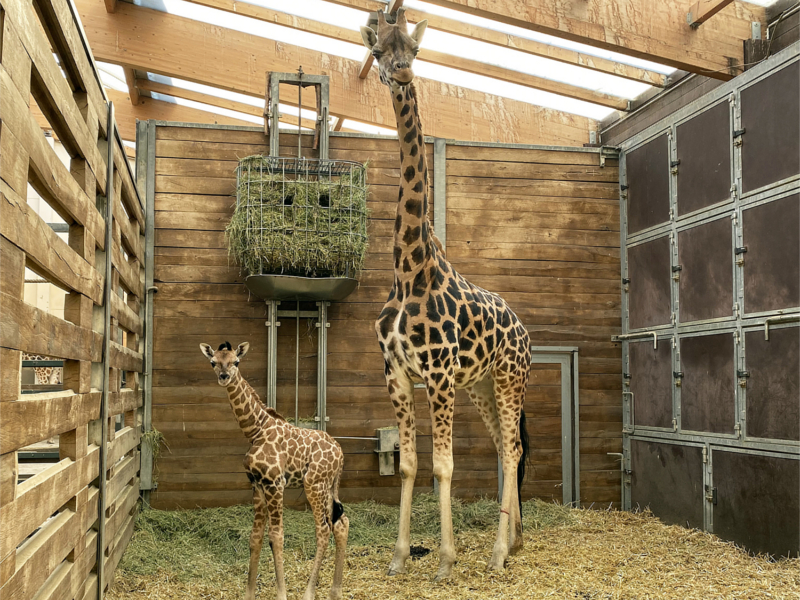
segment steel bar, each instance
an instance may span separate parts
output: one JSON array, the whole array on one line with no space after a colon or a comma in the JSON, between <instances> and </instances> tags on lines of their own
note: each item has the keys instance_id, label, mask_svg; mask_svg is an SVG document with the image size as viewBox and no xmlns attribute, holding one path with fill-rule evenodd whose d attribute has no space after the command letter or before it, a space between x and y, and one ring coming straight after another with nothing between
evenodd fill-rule
<instances>
[{"instance_id":1,"label":"steel bar","mask_svg":"<svg viewBox=\"0 0 800 600\"><path fill-rule=\"evenodd\" d=\"M105 587L105 555L106 539L105 535L107 498L106 497L107 471L108 416L110 385L111 304L112 284L113 231L114 179L114 147L115 141L113 133L114 121L114 104L109 101L107 117L107 173L105 207L105 248L103 334L102 390L100 408L100 438L99 461L98 526L96 560L96 568L98 584L98 600L103 600Z\"/></svg>"}]
</instances>

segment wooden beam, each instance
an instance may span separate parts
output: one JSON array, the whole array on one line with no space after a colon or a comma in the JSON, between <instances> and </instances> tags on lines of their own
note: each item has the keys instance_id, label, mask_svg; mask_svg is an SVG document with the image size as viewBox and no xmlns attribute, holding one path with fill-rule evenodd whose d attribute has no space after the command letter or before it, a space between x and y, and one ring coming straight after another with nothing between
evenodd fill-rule
<instances>
[{"instance_id":1,"label":"wooden beam","mask_svg":"<svg viewBox=\"0 0 800 600\"><path fill-rule=\"evenodd\" d=\"M252 105L178 87L151 81L138 79L136 82L139 89L144 91L153 92L193 101L215 107L234 111L261 118L263 114L263 109ZM280 121L288 124L297 125L297 116L281 113ZM310 119L302 118L302 126L313 129L317 123Z\"/></svg>"},{"instance_id":2,"label":"wooden beam","mask_svg":"<svg viewBox=\"0 0 800 600\"><path fill-rule=\"evenodd\" d=\"M140 95L136 83L136 79L134 71L132 68L127 67L123 69L126 83L128 87L129 96L132 104L137 106L140 102Z\"/></svg>"},{"instance_id":3,"label":"wooden beam","mask_svg":"<svg viewBox=\"0 0 800 600\"><path fill-rule=\"evenodd\" d=\"M248 126L257 127L257 124L247 121L218 115L194 108L179 105L142 96L138 105L132 105L126 93L106 88L107 97L114 103L116 120L123 139L131 141L136 140L136 120L156 120L193 123Z\"/></svg>"},{"instance_id":4,"label":"wooden beam","mask_svg":"<svg viewBox=\"0 0 800 600\"><path fill-rule=\"evenodd\" d=\"M690 8L686 16L686 21L691 28L696 28L727 6L733 2L733 0L697 0Z\"/></svg>"},{"instance_id":5,"label":"wooden beam","mask_svg":"<svg viewBox=\"0 0 800 600\"><path fill-rule=\"evenodd\" d=\"M292 72L300 63L306 72L330 75L330 111L345 118L395 129L396 125L389 92L375 77L362 81L357 79L358 62L227 29L166 13L120 3L115 14L110 15L95 0L75 0L95 57L99 60L183 79L262 98L265 73L269 71ZM565 145L581 145L588 142L589 133L596 125L595 120L461 87L418 78L417 87L428 135L479 141ZM148 45L154 38L159 40L159 51L154 53Z\"/></svg>"},{"instance_id":6,"label":"wooden beam","mask_svg":"<svg viewBox=\"0 0 800 600\"><path fill-rule=\"evenodd\" d=\"M114 13L116 9L117 4L117 0L104 0L104 2L106 9L108 13Z\"/></svg>"},{"instance_id":7,"label":"wooden beam","mask_svg":"<svg viewBox=\"0 0 800 600\"><path fill-rule=\"evenodd\" d=\"M343 126L344 120L342 117L336 117L336 122L333 128L333 131L341 131Z\"/></svg>"},{"instance_id":8,"label":"wooden beam","mask_svg":"<svg viewBox=\"0 0 800 600\"><path fill-rule=\"evenodd\" d=\"M428 20L428 28L511 49L531 55L581 67L598 72L660 87L665 87L667 77L658 72L628 65L600 57L509 34L410 8L406 8L406 16L410 23L417 23L423 20ZM327 0L337 4L367 11L381 10L385 5L379 0ZM235 0L186 0L204 5L208 2L235 2Z\"/></svg>"},{"instance_id":9,"label":"wooden beam","mask_svg":"<svg viewBox=\"0 0 800 600\"><path fill-rule=\"evenodd\" d=\"M686 0L582 0L578 2L571 0L427 0L433 4L534 31L721 79L729 79L743 70L743 41L750 38L751 21L765 22L764 8L743 2L735 2L723 10L710 26L694 30L686 27ZM337 4L361 7L376 5L375 0L330 0Z\"/></svg>"},{"instance_id":10,"label":"wooden beam","mask_svg":"<svg viewBox=\"0 0 800 600\"><path fill-rule=\"evenodd\" d=\"M482 75L523 86L601 105L618 110L627 110L627 101L618 97L567 84L474 60L467 59L450 54L428 50L422 47L417 59ZM237 14L245 14L249 17L291 28L339 40L361 45L362 39L359 32L309 19L289 15L261 7L229 0L189 0L194 3L209 6ZM358 77L365 80L373 63L373 55L368 51L359 69ZM396 3L398 8L403 3L399 0Z\"/></svg>"}]
</instances>

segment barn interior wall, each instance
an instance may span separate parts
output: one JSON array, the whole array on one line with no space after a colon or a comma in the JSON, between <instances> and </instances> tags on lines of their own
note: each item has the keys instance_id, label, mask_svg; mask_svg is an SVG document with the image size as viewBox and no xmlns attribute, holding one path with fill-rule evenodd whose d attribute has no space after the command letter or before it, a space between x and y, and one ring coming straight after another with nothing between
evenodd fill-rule
<instances>
[{"instance_id":1,"label":"barn interior wall","mask_svg":"<svg viewBox=\"0 0 800 600\"><path fill-rule=\"evenodd\" d=\"M609 337L620 330L618 168L612 157L601 167L598 151L490 147L447 144L446 245L448 260L472 282L503 295L527 326L535 345L577 346L580 350L580 427L582 500L588 503L619 503L619 466L606 453L621 451L621 350ZM229 262L223 231L232 214L237 159L269 150L263 131L161 125L155 128L155 278L153 380L153 426L165 434L167 447L157 462L158 488L151 497L154 508L172 508L250 503L252 495L241 463L247 444L234 419L224 389L219 386L197 344L252 343L241 370L263 399L266 389L266 305L249 296L237 266ZM392 282L391 250L399 173L397 139L337 134L330 137L330 158L369 162L369 249L358 289L345 300L330 305L327 395L328 430L333 436L373 437L377 428L396 424L384 383L383 363L373 327ZM534 370L526 406L535 453L523 496L561 499L560 400L559 373L546 366ZM465 393L458 393L454 432L454 494L465 498L497 494L497 457L487 431ZM380 477L373 440L340 440L346 455L341 497L346 503L370 498L391 503L399 501L400 475ZM283 318L278 332L278 411L294 417L296 321ZM299 418L313 417L316 399L316 331L300 321ZM416 490L432 491L430 419L423 391L416 391L419 464ZM297 135L281 134L281 155L296 153ZM304 503L301 490L289 490L286 503ZM302 135L303 153L310 155L311 136ZM433 166L433 143L427 143L428 165Z\"/></svg>"}]
</instances>

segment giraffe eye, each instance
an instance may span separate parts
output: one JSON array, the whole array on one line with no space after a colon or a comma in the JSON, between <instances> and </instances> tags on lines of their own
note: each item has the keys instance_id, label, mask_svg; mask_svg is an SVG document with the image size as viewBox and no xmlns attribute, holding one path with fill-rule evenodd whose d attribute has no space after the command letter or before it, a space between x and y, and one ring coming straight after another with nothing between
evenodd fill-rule
<instances>
[{"instance_id":1,"label":"giraffe eye","mask_svg":"<svg viewBox=\"0 0 800 600\"><path fill-rule=\"evenodd\" d=\"M217 365L218 364L214 361L211 361L211 365L212 367L216 367Z\"/></svg>"},{"instance_id":2,"label":"giraffe eye","mask_svg":"<svg viewBox=\"0 0 800 600\"><path fill-rule=\"evenodd\" d=\"M372 54L374 58L378 59L382 56L382 52L377 50L373 50Z\"/></svg>"},{"instance_id":3,"label":"giraffe eye","mask_svg":"<svg viewBox=\"0 0 800 600\"><path fill-rule=\"evenodd\" d=\"M234 366L238 366L239 365L239 361L237 361L239 360L235 361Z\"/></svg>"}]
</instances>

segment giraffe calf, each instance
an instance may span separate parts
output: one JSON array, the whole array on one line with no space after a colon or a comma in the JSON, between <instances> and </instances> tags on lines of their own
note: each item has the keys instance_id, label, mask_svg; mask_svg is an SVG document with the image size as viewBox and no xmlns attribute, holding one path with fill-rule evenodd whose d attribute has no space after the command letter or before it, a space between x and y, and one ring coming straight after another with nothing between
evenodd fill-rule
<instances>
[{"instance_id":1,"label":"giraffe calf","mask_svg":"<svg viewBox=\"0 0 800 600\"><path fill-rule=\"evenodd\" d=\"M316 532L317 549L310 577L303 600L314 600L319 571L333 532L336 546L335 565L330 600L340 600L342 593L341 588L349 523L338 497L338 490L343 467L343 453L338 443L326 432L295 427L287 422L277 411L262 404L257 394L239 372L238 365L249 349L249 342L242 343L235 350L225 341L216 352L207 344L200 344L202 352L209 360L217 376L219 385L226 387L231 407L242 431L252 444L243 461L246 473L253 486L255 515L250 541L250 561L245 600L254 600L259 562L265 528L269 524L268 537L275 564L277 600L287 600L283 564L283 489L303 487L314 516Z\"/></svg>"}]
</instances>

